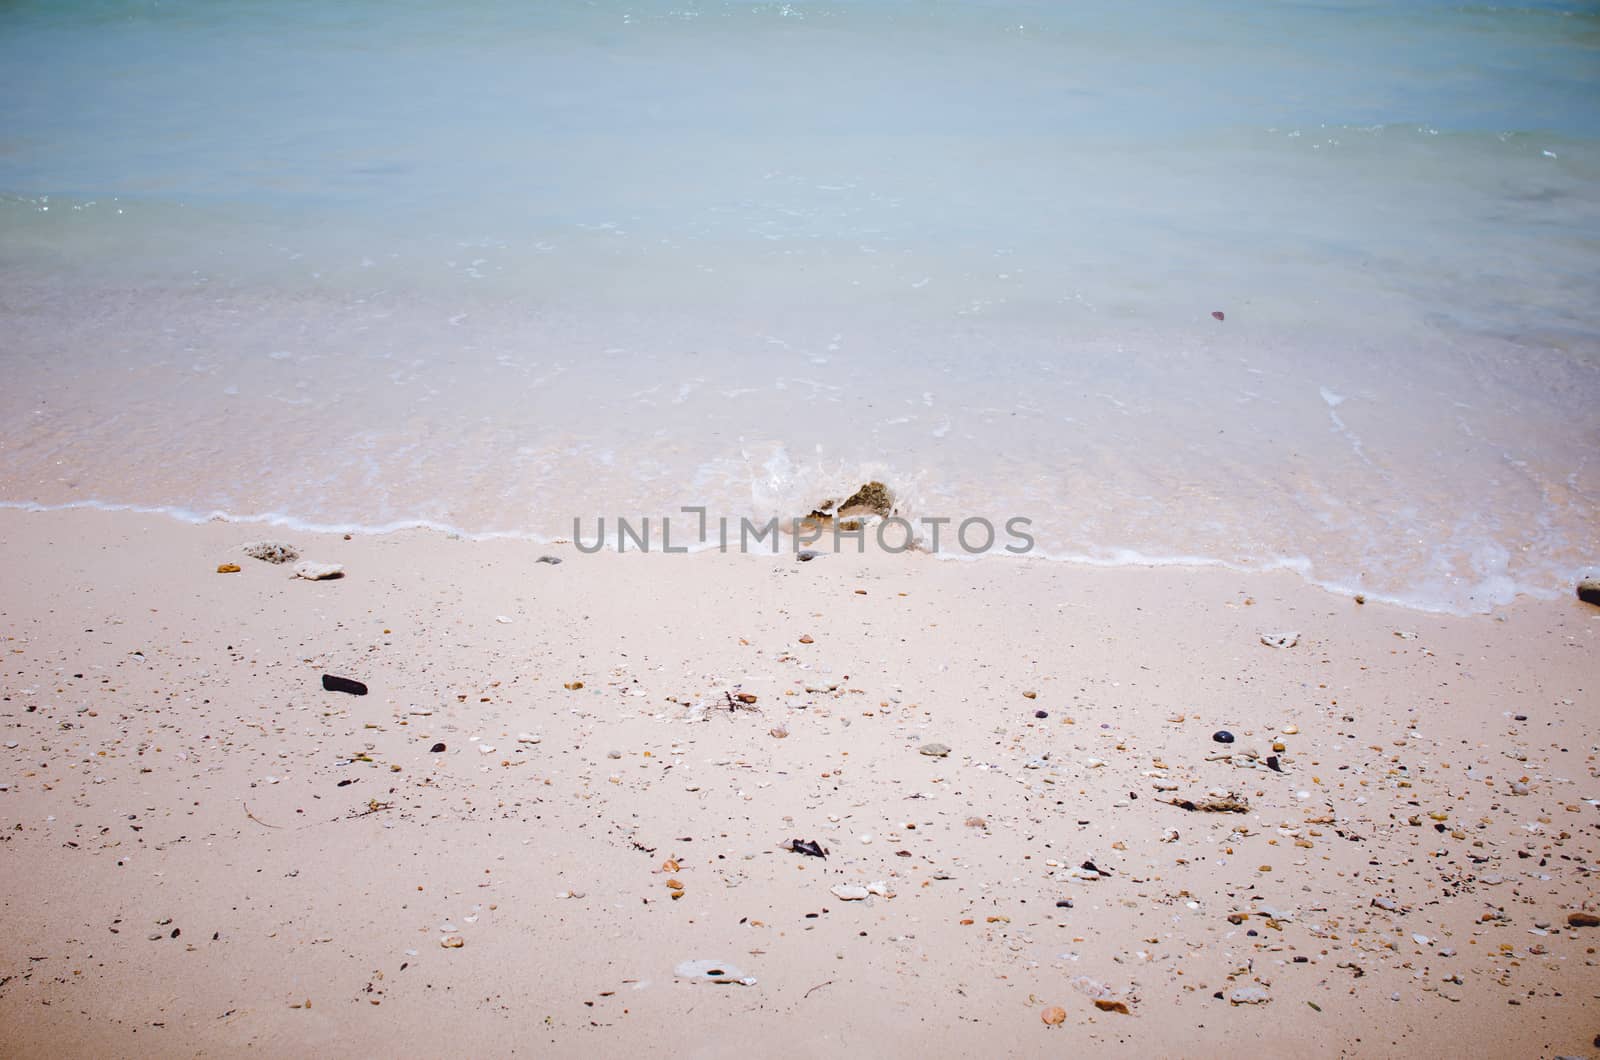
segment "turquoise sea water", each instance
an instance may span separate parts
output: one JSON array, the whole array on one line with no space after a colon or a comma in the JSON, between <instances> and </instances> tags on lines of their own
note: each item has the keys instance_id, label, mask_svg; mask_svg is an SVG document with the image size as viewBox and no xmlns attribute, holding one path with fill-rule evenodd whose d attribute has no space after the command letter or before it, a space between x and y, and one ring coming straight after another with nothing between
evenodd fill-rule
<instances>
[{"instance_id":1,"label":"turquoise sea water","mask_svg":"<svg viewBox=\"0 0 1600 1060\"><path fill-rule=\"evenodd\" d=\"M424 521L476 532L569 535L574 516L657 514L695 503L732 515L794 514L873 475L891 483L913 516L1028 515L1044 555L1104 562L1181 559L1298 568L1315 581L1430 607L1478 611L1523 593L1556 594L1600 554L1600 181L1600 9L1579 3L857 3L3 3L0 20L0 501L137 505L355 527Z\"/></svg>"}]
</instances>

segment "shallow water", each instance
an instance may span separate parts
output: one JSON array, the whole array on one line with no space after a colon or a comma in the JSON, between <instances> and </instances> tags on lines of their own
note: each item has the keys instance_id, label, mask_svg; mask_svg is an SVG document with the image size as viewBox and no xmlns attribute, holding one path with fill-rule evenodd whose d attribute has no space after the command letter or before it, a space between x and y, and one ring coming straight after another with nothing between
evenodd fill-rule
<instances>
[{"instance_id":1,"label":"shallow water","mask_svg":"<svg viewBox=\"0 0 1600 1060\"><path fill-rule=\"evenodd\" d=\"M570 537L574 518L661 516L693 503L730 516L795 515L874 476L894 485L909 517L1028 516L1042 555L1110 563L1178 559L1297 569L1316 582L1427 607L1481 611L1521 593L1558 594L1599 551L1600 442L1600 17L1585 5L863 3L823 4L14 4L0 15L0 500L120 504L361 528L422 522L470 531Z\"/></svg>"}]
</instances>

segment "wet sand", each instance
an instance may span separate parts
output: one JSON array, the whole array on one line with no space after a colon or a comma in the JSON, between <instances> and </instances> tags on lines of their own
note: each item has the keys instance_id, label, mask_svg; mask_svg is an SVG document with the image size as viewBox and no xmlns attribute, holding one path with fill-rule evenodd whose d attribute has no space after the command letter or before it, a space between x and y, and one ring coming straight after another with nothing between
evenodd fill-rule
<instances>
[{"instance_id":1,"label":"wet sand","mask_svg":"<svg viewBox=\"0 0 1600 1060\"><path fill-rule=\"evenodd\" d=\"M1326 594L1292 577L1179 568L1098 569L1023 560L941 561L923 555L791 557L607 555L417 532L365 537L287 535L308 559L344 564L344 579L311 583L238 550L269 531L124 513L0 511L0 786L0 1018L7 1054L548 1054L726 1056L1031 1054L1078 1047L1121 1056L1215 1055L1262 1047L1311 1055L1592 1055L1600 1023L1599 928L1569 925L1600 909L1594 677L1600 610L1573 600L1522 602L1492 616L1449 618ZM366 682L365 697L323 690L324 673ZM1226 794L1248 805L1242 813L1183 809ZM782 848L786 839L820 843L825 860Z\"/></svg>"}]
</instances>

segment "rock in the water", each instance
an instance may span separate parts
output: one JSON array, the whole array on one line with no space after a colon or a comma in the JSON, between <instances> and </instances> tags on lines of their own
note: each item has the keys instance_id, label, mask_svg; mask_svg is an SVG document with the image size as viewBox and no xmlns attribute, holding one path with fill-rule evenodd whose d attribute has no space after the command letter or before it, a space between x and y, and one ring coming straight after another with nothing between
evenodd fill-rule
<instances>
[{"instance_id":1,"label":"rock in the water","mask_svg":"<svg viewBox=\"0 0 1600 1060\"><path fill-rule=\"evenodd\" d=\"M1580 600L1591 604L1600 605L1600 577L1587 577L1578 582L1576 591Z\"/></svg>"},{"instance_id":2,"label":"rock in the water","mask_svg":"<svg viewBox=\"0 0 1600 1060\"><path fill-rule=\"evenodd\" d=\"M345 574L342 565L307 561L297 564L294 570L294 575L301 579L316 581L342 578Z\"/></svg>"},{"instance_id":3,"label":"rock in the water","mask_svg":"<svg viewBox=\"0 0 1600 1060\"><path fill-rule=\"evenodd\" d=\"M923 745L919 750L919 754L935 757L948 757L951 748L941 743L934 742Z\"/></svg>"},{"instance_id":4,"label":"rock in the water","mask_svg":"<svg viewBox=\"0 0 1600 1060\"><path fill-rule=\"evenodd\" d=\"M298 551L294 546L280 542L259 541L245 544L241 549L247 556L273 564L281 564L294 561L300 557Z\"/></svg>"},{"instance_id":5,"label":"rock in the water","mask_svg":"<svg viewBox=\"0 0 1600 1060\"><path fill-rule=\"evenodd\" d=\"M1294 631L1287 632L1272 632L1260 634L1260 642L1267 646L1279 648L1287 648L1294 647L1298 642L1300 634Z\"/></svg>"},{"instance_id":6,"label":"rock in the water","mask_svg":"<svg viewBox=\"0 0 1600 1060\"><path fill-rule=\"evenodd\" d=\"M892 494L882 482L874 481L865 484L841 504L836 511L842 516L869 512L881 516L888 516L892 510Z\"/></svg>"},{"instance_id":7,"label":"rock in the water","mask_svg":"<svg viewBox=\"0 0 1600 1060\"><path fill-rule=\"evenodd\" d=\"M366 684L354 680L332 675L324 674L322 678L322 685L325 690L333 692L341 692L361 696L369 693Z\"/></svg>"}]
</instances>

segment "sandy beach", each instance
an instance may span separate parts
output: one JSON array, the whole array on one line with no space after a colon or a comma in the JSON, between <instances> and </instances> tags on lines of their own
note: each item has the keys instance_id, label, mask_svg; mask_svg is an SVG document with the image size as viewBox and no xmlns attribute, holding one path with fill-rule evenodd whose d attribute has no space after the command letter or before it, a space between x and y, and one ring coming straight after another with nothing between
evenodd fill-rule
<instances>
[{"instance_id":1,"label":"sandy beach","mask_svg":"<svg viewBox=\"0 0 1600 1060\"><path fill-rule=\"evenodd\" d=\"M1436 616L1328 594L1289 576L904 556L579 555L575 549L413 532L349 538L123 513L2 511L4 676L0 683L0 1017L6 1055L469 1054L748 1056L1039 1054L1077 1048L1124 1056L1214 1055L1259 1048L1321 1056L1592 1055L1600 1018L1594 662L1600 610L1574 600L1522 602L1490 616ZM346 576L313 583L240 551L259 539L282 539ZM324 690L324 674L365 683L366 696Z\"/></svg>"}]
</instances>

